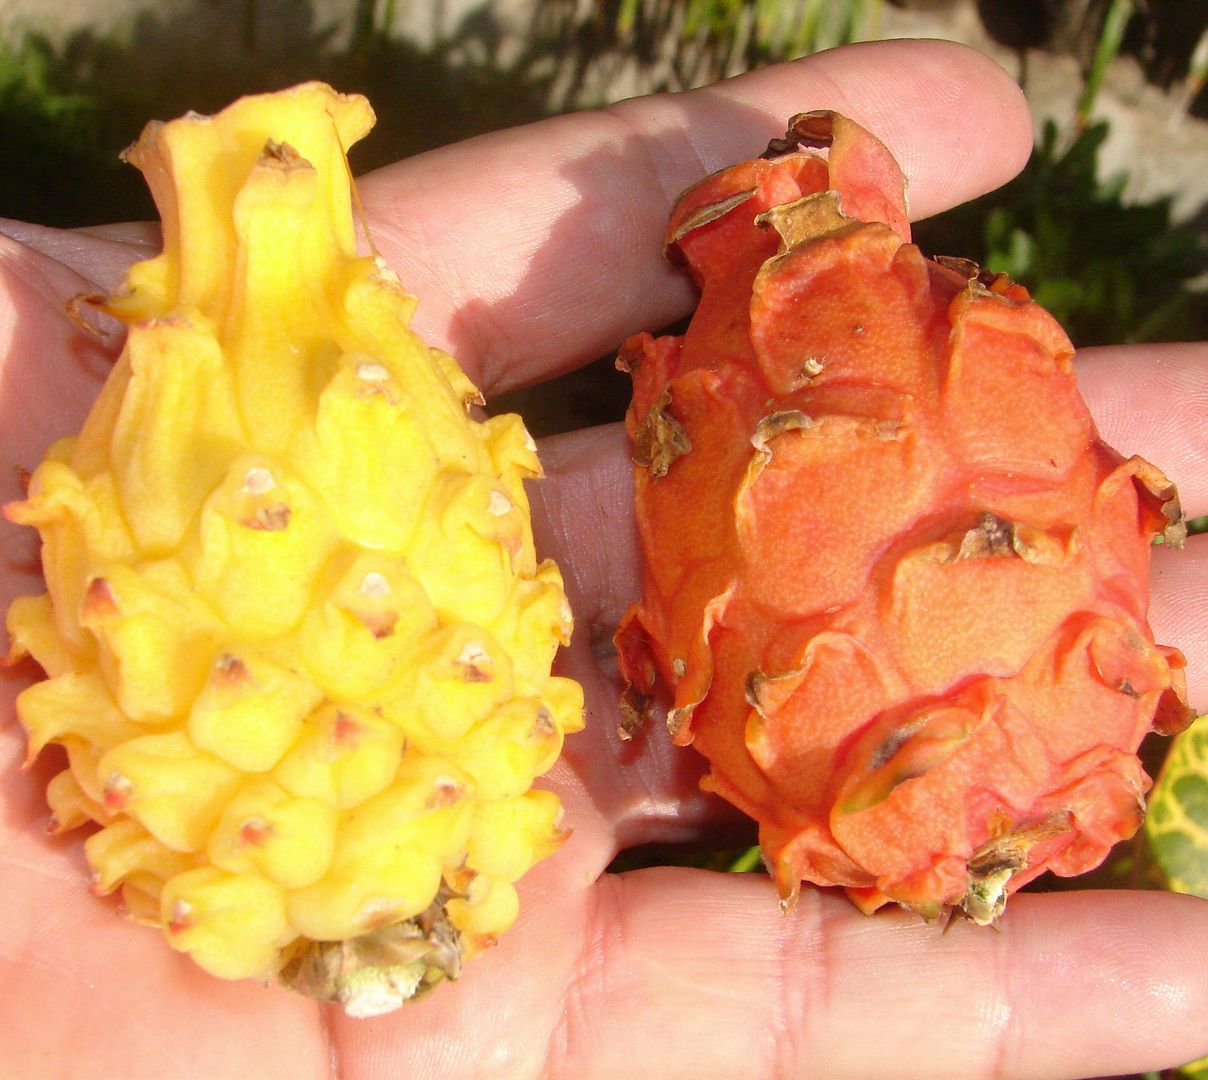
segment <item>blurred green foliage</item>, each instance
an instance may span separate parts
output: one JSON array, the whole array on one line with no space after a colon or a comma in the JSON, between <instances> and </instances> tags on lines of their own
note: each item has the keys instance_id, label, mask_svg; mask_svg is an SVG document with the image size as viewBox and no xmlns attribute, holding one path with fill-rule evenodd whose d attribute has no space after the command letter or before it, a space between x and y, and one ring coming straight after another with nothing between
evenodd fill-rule
<instances>
[{"instance_id":1,"label":"blurred green foliage","mask_svg":"<svg viewBox=\"0 0 1208 1080\"><path fill-rule=\"evenodd\" d=\"M1090 125L1063 148L1057 125L1049 121L1028 165L1018 177L1001 188L916 228L916 237L929 253L960 254L1021 282L1062 323L1076 345L1208 338L1208 313L1203 292L1194 288L1206 256L1201 230L1191 223L1173 223L1170 198L1134 203L1124 197L1128 176L1100 177L1099 152L1110 130L1104 121Z\"/></svg>"},{"instance_id":2,"label":"blurred green foliage","mask_svg":"<svg viewBox=\"0 0 1208 1080\"><path fill-rule=\"evenodd\" d=\"M77 205L88 189L106 192L121 188L121 169L115 153L106 146L100 120L105 105L85 87L88 80L79 78L71 48L57 48L43 35L26 34L17 47L0 45L0 144L6 148L6 167L0 171L0 214L59 225L62 208Z\"/></svg>"},{"instance_id":3,"label":"blurred green foliage","mask_svg":"<svg viewBox=\"0 0 1208 1080\"><path fill-rule=\"evenodd\" d=\"M857 40L875 37L882 0L657 0L606 0L597 7L606 19L610 17L621 41L631 42L644 31L675 32L682 47L695 42L715 44L748 67L793 56L801 56Z\"/></svg>"},{"instance_id":4,"label":"blurred green foliage","mask_svg":"<svg viewBox=\"0 0 1208 1080\"><path fill-rule=\"evenodd\" d=\"M368 94L379 108L381 127L353 159L359 170L472 134L541 117L557 108L550 89L558 71L576 71L593 55L632 45L638 63L651 63L668 42L714 73L737 61L746 67L875 34L881 0L787 3L783 0L606 0L586 6L555 0L534 15L531 39L517 55L501 54L498 27L479 16L467 17L424 50L389 34L393 3L359 3L350 35L337 48L309 2L298 2L289 43L257 39L253 3L244 4L248 17L223 52L198 62L163 63L185 36L173 17L144 17L122 35L75 34L59 45L33 33L0 44L0 136L10 161L0 173L0 214L64 227L149 216L154 212L136 171L118 164L117 155L150 117L216 109L235 96L318 77ZM1021 282L1061 321L1077 344L1208 338L1208 303L1194 285L1207 260L1200 227L1171 221L1171 200L1129 201L1126 176L1103 178L1098 159L1109 128L1094 122L1067 140L1049 122L1026 170L1003 189L920 226L916 234L925 251L970 257ZM1120 19L1110 41L1105 33L1095 57L1116 54ZM1088 94L1103 64L1094 63L1088 77ZM1114 0L1108 15L1136 6ZM138 64L147 54L162 57L156 65Z\"/></svg>"},{"instance_id":5,"label":"blurred green foliage","mask_svg":"<svg viewBox=\"0 0 1208 1080\"><path fill-rule=\"evenodd\" d=\"M366 93L380 115L373 138L353 149L353 164L359 172L447 143L547 115L548 74L539 62L550 44L543 40L514 58L500 56L497 26L489 20L466 19L425 48L385 31L391 4L360 3L350 29L338 42L332 26L322 24L311 0L291 0L288 37L273 37L273 21L256 17L255 0L227 1L223 10L240 8L247 15L202 55L186 11L148 12L117 33L102 36L83 29L52 43L44 34L10 32L0 40L0 139L6 150L6 167L0 171L0 215L64 227L152 217L155 211L138 172L118 161L120 151L135 140L148 119L168 119L190 110L213 112L241 95L279 89L310 79L326 80L346 92Z\"/></svg>"}]
</instances>

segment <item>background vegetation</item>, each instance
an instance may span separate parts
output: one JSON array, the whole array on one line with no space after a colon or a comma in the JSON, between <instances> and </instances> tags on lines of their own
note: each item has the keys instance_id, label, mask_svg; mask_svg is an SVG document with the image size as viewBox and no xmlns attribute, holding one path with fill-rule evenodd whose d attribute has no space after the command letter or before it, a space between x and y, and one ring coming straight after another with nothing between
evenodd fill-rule
<instances>
[{"instance_id":1,"label":"background vegetation","mask_svg":"<svg viewBox=\"0 0 1208 1080\"><path fill-rule=\"evenodd\" d=\"M397 33L399 0L356 0L345 26L325 21L322 0L198 0L151 9L107 35L84 29L58 39L0 24L0 139L9 150L0 178L0 214L64 227L154 216L140 176L116 158L148 118L217 109L236 96L316 77L369 95L380 115L379 130L353 153L358 171L477 133L608 100L617 93L682 88L852 40L877 36L890 5L884 0L550 0L533 4L527 26L505 25L491 4L464 5L463 15L422 44ZM1031 288L1064 324L1077 344L1208 338L1208 311L1204 290L1208 256L1203 236L1208 207L1196 219L1174 223L1169 198L1129 203L1124 194L1128 176L1104 176L1099 156L1108 128L1095 120L1097 98L1116 56L1126 51L1150 80L1171 92L1170 125L1208 115L1208 4L1201 0L982 0L976 6L984 28L999 44L1017 50L1022 78L1047 55L1074 56L1085 75L1066 130L1049 125L1025 174L995 194L922 225L917 237L928 252L960 254L1008 273ZM527 393L505 404L526 410L538 434L617 416L627 389L602 360L600 367L567 379L539 398ZM199 50L197 22L203 15L225 27ZM915 6L957 10L961 0L911 0Z\"/></svg>"}]
</instances>

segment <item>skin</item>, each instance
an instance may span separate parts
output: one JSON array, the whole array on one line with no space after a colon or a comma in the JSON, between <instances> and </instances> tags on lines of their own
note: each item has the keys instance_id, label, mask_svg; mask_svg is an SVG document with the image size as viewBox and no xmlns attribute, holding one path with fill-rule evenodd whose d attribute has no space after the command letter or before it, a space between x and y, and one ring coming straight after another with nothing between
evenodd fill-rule
<instances>
[{"instance_id":1,"label":"skin","mask_svg":"<svg viewBox=\"0 0 1208 1080\"><path fill-rule=\"evenodd\" d=\"M579 625L559 669L585 683L589 723L544 782L562 796L575 835L521 882L522 917L495 949L469 965L460 982L385 1018L357 1022L274 987L214 980L87 891L87 872L76 837L47 838L42 790L52 762L20 772L25 746L11 703L32 672L18 667L0 678L0 1073L7 1077L502 1077L859 1077L910 1074L933 1077L1070 1077L1114 1075L1178 1064L1208 1051L1208 902L1164 893L1068 892L1014 897L998 931L956 921L946 933L898 910L862 917L843 898L806 888L795 910L782 916L767 879L674 868L605 874L616 851L638 844L742 835L736 812L696 791L701 761L655 732L634 744L618 743L613 628L638 586L627 447L616 424L556 437L541 447L548 478L533 489L540 549L562 565ZM703 174L757 153L792 112L825 106L848 114L882 137L908 172L913 215L927 216L1002 184L1025 162L1031 127L1019 89L984 57L950 44L901 42L851 47L675 97L649 98L484 137L396 164L364 179L361 193L378 248L421 300L416 329L457 356L488 395L545 378L609 351L629 332L661 326L691 306L690 288L660 257L663 220L676 192ZM62 232L8 222L0 248L0 460L33 467L52 438L77 428L120 341L85 337L64 314L64 300L84 290L114 287L126 265L154 245L145 226ZM1108 441L1160 463L1181 488L1189 515L1208 513L1208 345L1093 349L1080 358L1083 389ZM1208 541L1194 537L1183 552L1156 551L1152 619L1157 637L1187 652L1193 704L1208 702ZM0 602L40 589L32 531L0 524ZM17 478L0 470L3 500L18 497Z\"/></svg>"}]
</instances>

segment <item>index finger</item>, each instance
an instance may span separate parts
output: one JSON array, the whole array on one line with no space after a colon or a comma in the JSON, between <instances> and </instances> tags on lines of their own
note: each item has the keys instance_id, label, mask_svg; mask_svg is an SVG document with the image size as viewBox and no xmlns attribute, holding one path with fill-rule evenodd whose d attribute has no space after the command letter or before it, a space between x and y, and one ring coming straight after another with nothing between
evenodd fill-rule
<instances>
[{"instance_id":1,"label":"index finger","mask_svg":"<svg viewBox=\"0 0 1208 1080\"><path fill-rule=\"evenodd\" d=\"M925 217L990 190L1010 178L1025 163L1032 141L1028 112L1020 89L997 64L969 48L941 41L887 41L846 47L681 94L650 96L488 135L405 160L366 176L359 185L378 249L421 301L415 326L430 341L453 353L488 395L548 377L606 353L636 329L657 329L685 313L693 302L690 285L661 258L664 224L676 193L708 173L758 154L796 111L834 109L861 122L887 144L905 170L913 216Z\"/></svg>"}]
</instances>

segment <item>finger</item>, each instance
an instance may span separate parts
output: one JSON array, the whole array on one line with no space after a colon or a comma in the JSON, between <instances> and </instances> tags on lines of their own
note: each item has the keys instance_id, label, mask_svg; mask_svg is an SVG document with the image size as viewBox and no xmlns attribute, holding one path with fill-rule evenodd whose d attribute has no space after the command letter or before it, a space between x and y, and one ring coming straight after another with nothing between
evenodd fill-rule
<instances>
[{"instance_id":1,"label":"finger","mask_svg":"<svg viewBox=\"0 0 1208 1080\"><path fill-rule=\"evenodd\" d=\"M1208 409L1208 343L1103 347L1078 352L1078 383L1104 440L1124 455L1140 454L1161 468L1178 487L1185 512L1190 518L1208 513L1208 430L1203 421ZM1201 712L1208 708L1208 627L1202 615L1208 606L1208 537L1190 537L1184 550L1155 549L1152 563L1150 621L1157 641L1178 647L1188 659L1188 695L1193 708Z\"/></svg>"},{"instance_id":2,"label":"finger","mask_svg":"<svg viewBox=\"0 0 1208 1080\"><path fill-rule=\"evenodd\" d=\"M633 511L633 470L628 440L622 423L615 423L543 439L538 449L546 477L529 486L538 549L560 562L576 616L577 637L588 637L592 648L607 647L625 608L640 595L639 546Z\"/></svg>"},{"instance_id":3,"label":"finger","mask_svg":"<svg viewBox=\"0 0 1208 1080\"><path fill-rule=\"evenodd\" d=\"M1190 518L1208 513L1208 425L1203 421L1208 414L1208 343L1192 343L1098 347L1078 351L1077 382L1105 442L1126 456L1139 453L1159 467L1178 486L1183 507Z\"/></svg>"},{"instance_id":4,"label":"finger","mask_svg":"<svg viewBox=\"0 0 1208 1080\"><path fill-rule=\"evenodd\" d=\"M60 229L0 217L0 234L57 261L80 276L91 290L108 291L116 290L131 262L152 256L158 251L160 244L158 227L151 223L126 223L78 229Z\"/></svg>"},{"instance_id":5,"label":"finger","mask_svg":"<svg viewBox=\"0 0 1208 1080\"><path fill-rule=\"evenodd\" d=\"M1074 1077L1116 1075L1181 1064L1208 1050L1202 1018L1208 1005L1208 902L1171 894L1077 893L1015 896L997 930L962 922L945 930L905 912L885 911L871 917L859 914L843 899L808 890L788 916L781 915L767 879L679 869L661 869L602 879L579 969L562 998L562 1018L553 1038L552 1075L623 1075L635 1062L632 1031L658 1032L641 1046L641 1066L647 1075L863 1077L900 1074L905 1060L911 1075L934 1077Z\"/></svg>"},{"instance_id":6,"label":"finger","mask_svg":"<svg viewBox=\"0 0 1208 1080\"><path fill-rule=\"evenodd\" d=\"M7 237L0 236L0 445L5 463L30 468L39 461L49 441L78 429L114 359L119 339L88 332L68 314L68 299L90 288L90 283L66 265ZM17 494L16 475L8 468L0 471L0 499L6 500Z\"/></svg>"},{"instance_id":7,"label":"finger","mask_svg":"<svg viewBox=\"0 0 1208 1080\"><path fill-rule=\"evenodd\" d=\"M6 986L21 986L20 994L6 994L0 1006L0 1075L9 1078L61 1076L138 1080L180 1075L182 1059L190 1062L186 1074L199 1077L287 1076L301 1078L328 1076L327 1054L313 1004L285 991L272 992L254 982L229 983L205 974L187 958L169 949L158 932L118 916L113 902L98 898L88 889L88 871L76 840L54 838L5 817L0 830L0 871L6 886L0 893L0 975ZM254 1025L238 1019L255 1015Z\"/></svg>"},{"instance_id":8,"label":"finger","mask_svg":"<svg viewBox=\"0 0 1208 1080\"><path fill-rule=\"evenodd\" d=\"M42 458L51 441L77 430L113 360L115 343L86 333L68 317L64 299L87 289L89 284L68 268L5 237L0 237L0 462L0 505L21 496L21 470L32 470ZM37 571L35 532L0 519L0 611L17 591L28 591Z\"/></svg>"},{"instance_id":9,"label":"finger","mask_svg":"<svg viewBox=\"0 0 1208 1080\"><path fill-rule=\"evenodd\" d=\"M703 755L672 744L661 725L653 724L627 741L619 736L621 684L613 657L602 663L585 646L574 642L555 664L557 673L576 679L585 690L587 704L585 729L567 738L557 763L541 778L540 785L556 792L563 803L567 821L573 822L583 872L593 878L603 872L620 852L650 844L716 851L747 848L756 843L756 828L751 819L719 797L701 790L700 782L709 766Z\"/></svg>"},{"instance_id":10,"label":"finger","mask_svg":"<svg viewBox=\"0 0 1208 1080\"><path fill-rule=\"evenodd\" d=\"M1208 608L1208 534L1191 537L1182 551L1159 548L1154 551L1151 569L1151 603L1149 616L1155 639L1162 644L1177 647L1187 659L1187 688L1190 705L1200 714L1208 712L1208 622L1203 615Z\"/></svg>"},{"instance_id":11,"label":"finger","mask_svg":"<svg viewBox=\"0 0 1208 1080\"><path fill-rule=\"evenodd\" d=\"M543 441L540 452L548 478L530 487L538 549L559 559L577 624L571 644L559 657L557 671L578 681L585 689L588 706L586 729L567 740L560 760L544 781L560 793L580 840L590 835L595 841L587 856L593 876L604 869L618 850L657 840L662 843L692 842L707 825L718 847L728 842L717 830L733 831L735 848L748 841L749 821L715 796L706 795L698 785L706 766L702 756L675 747L657 730L626 743L620 739L620 680L612 636L626 606L639 592L637 537L632 514L632 474L623 427L617 423Z\"/></svg>"},{"instance_id":12,"label":"finger","mask_svg":"<svg viewBox=\"0 0 1208 1080\"><path fill-rule=\"evenodd\" d=\"M396 164L363 178L360 190L381 252L421 300L415 325L435 343L455 353L488 394L543 378L612 350L629 332L662 326L686 311L692 298L686 280L666 265L661 249L665 220L677 192L712 171L760 153L793 112L826 107L865 122L895 153L907 173L913 213L924 217L1004 183L1024 164L1031 147L1031 125L1021 91L997 65L974 51L947 42L893 41L853 46L762 70L693 92L644 98L474 139Z\"/></svg>"}]
</instances>

